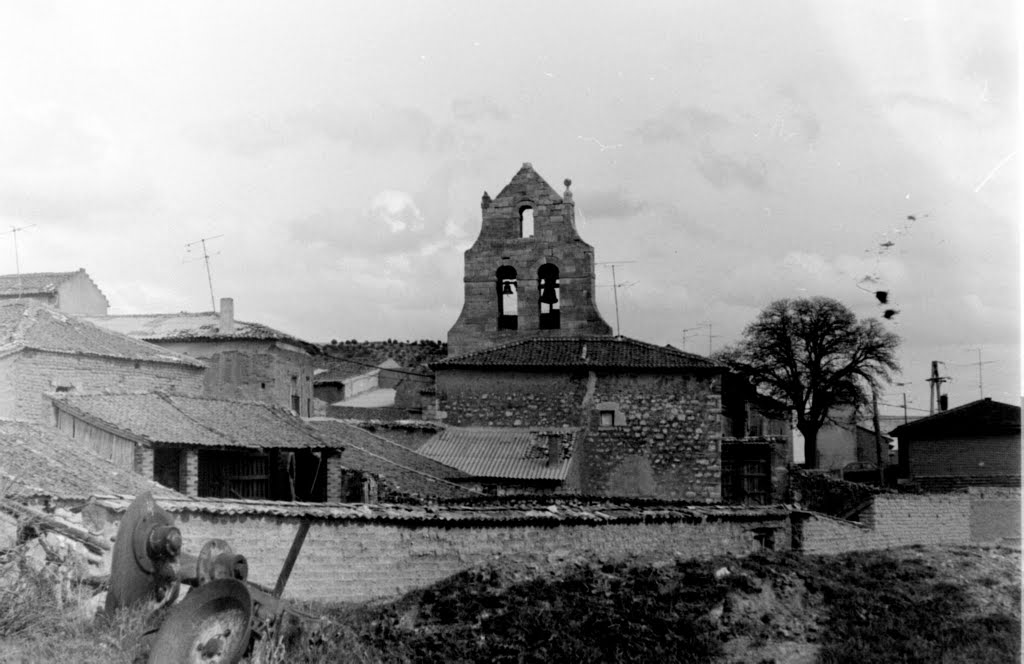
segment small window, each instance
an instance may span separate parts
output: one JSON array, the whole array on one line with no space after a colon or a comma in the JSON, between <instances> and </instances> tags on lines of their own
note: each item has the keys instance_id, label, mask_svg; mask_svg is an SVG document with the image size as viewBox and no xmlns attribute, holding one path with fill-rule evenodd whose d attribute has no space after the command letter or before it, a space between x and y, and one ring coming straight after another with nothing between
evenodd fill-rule
<instances>
[{"instance_id":1,"label":"small window","mask_svg":"<svg viewBox=\"0 0 1024 664\"><path fill-rule=\"evenodd\" d=\"M626 419L624 414L616 402L603 402L596 405L595 409L598 413L598 421L600 427L617 427L626 426Z\"/></svg>"},{"instance_id":2,"label":"small window","mask_svg":"<svg viewBox=\"0 0 1024 664\"><path fill-rule=\"evenodd\" d=\"M534 212L531 206L524 206L519 209L520 219L521 238L529 238L534 236Z\"/></svg>"}]
</instances>

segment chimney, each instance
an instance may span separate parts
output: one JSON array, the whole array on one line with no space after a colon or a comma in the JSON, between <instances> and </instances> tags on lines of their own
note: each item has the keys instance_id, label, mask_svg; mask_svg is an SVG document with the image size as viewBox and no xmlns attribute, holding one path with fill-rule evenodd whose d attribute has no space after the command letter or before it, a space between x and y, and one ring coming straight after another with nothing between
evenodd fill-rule
<instances>
[{"instance_id":1,"label":"chimney","mask_svg":"<svg viewBox=\"0 0 1024 664\"><path fill-rule=\"evenodd\" d=\"M548 441L548 461L547 465L550 467L561 464L563 460L563 451L562 438L560 434L555 433L546 435Z\"/></svg>"},{"instance_id":2,"label":"chimney","mask_svg":"<svg viewBox=\"0 0 1024 664\"><path fill-rule=\"evenodd\" d=\"M234 315L233 298L221 298L220 302L219 325L219 333L224 335L233 334L235 330Z\"/></svg>"},{"instance_id":3,"label":"chimney","mask_svg":"<svg viewBox=\"0 0 1024 664\"><path fill-rule=\"evenodd\" d=\"M939 412L948 411L948 395L939 395Z\"/></svg>"}]
</instances>

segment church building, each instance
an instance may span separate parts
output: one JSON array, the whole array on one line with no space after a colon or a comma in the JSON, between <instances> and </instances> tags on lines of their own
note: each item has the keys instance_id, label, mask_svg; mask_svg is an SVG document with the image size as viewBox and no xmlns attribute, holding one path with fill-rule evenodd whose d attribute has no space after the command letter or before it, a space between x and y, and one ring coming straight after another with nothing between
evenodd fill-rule
<instances>
[{"instance_id":1,"label":"church building","mask_svg":"<svg viewBox=\"0 0 1024 664\"><path fill-rule=\"evenodd\" d=\"M702 356L615 335L596 307L594 249L576 233L571 180L561 196L526 163L494 199L483 193L481 234L465 255L464 306L448 337L449 356L430 365L435 374L433 414L449 429L421 448L420 452L465 471L484 492L512 493L524 490L595 496L628 496L716 503L722 498L722 366Z\"/></svg>"}]
</instances>

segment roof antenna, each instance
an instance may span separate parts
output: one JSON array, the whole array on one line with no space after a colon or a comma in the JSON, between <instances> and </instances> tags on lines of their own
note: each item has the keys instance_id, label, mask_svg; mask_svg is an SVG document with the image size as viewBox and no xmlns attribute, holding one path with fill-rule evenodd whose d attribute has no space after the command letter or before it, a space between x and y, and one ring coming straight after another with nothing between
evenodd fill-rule
<instances>
[{"instance_id":1,"label":"roof antenna","mask_svg":"<svg viewBox=\"0 0 1024 664\"><path fill-rule=\"evenodd\" d=\"M201 244L203 252L203 257L205 264L208 280L211 302L211 311L216 312L217 310L214 297L209 259L211 255L207 252L206 241L223 237L223 233L219 235L211 236L186 244L186 251L190 251L191 247L197 244Z\"/></svg>"},{"instance_id":2,"label":"roof antenna","mask_svg":"<svg viewBox=\"0 0 1024 664\"><path fill-rule=\"evenodd\" d=\"M611 267L613 283L611 286L613 289L615 308L616 320L616 337L621 336L620 329L619 309L617 296L619 288L624 288L634 285L638 282L632 282L621 284L617 283L615 269L617 265L621 265L630 263L634 263L637 261L619 261L615 262L596 262L595 265L608 265Z\"/></svg>"},{"instance_id":3,"label":"roof antenna","mask_svg":"<svg viewBox=\"0 0 1024 664\"><path fill-rule=\"evenodd\" d=\"M18 285L18 295L17 299L20 300L23 290L20 269L20 262L18 250L17 233L36 226L36 224L32 224L27 226L17 227L12 226L10 231L6 231L0 234L12 234L14 246L16 265L16 270Z\"/></svg>"}]
</instances>

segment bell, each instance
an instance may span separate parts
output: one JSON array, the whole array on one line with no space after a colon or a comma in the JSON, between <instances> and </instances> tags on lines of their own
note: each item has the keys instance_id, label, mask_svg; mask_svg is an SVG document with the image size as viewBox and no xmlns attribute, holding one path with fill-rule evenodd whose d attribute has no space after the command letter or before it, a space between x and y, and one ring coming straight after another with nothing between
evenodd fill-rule
<instances>
[{"instance_id":1,"label":"bell","mask_svg":"<svg viewBox=\"0 0 1024 664\"><path fill-rule=\"evenodd\" d=\"M503 282L502 293L504 295L509 295L514 294L510 282Z\"/></svg>"},{"instance_id":2,"label":"bell","mask_svg":"<svg viewBox=\"0 0 1024 664\"><path fill-rule=\"evenodd\" d=\"M556 292L555 287L551 281L546 281L542 287L540 298L541 303L552 305L558 302L558 298Z\"/></svg>"}]
</instances>

